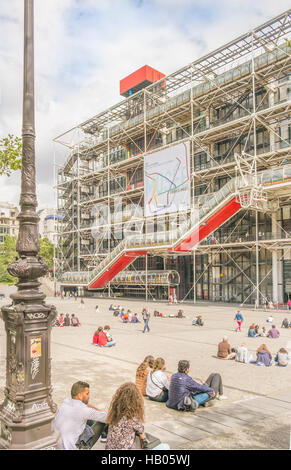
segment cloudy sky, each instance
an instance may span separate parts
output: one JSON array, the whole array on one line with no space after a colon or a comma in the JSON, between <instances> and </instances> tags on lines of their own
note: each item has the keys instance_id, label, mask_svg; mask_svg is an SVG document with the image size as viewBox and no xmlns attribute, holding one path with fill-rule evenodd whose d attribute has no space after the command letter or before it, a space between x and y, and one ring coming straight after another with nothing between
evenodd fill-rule
<instances>
[{"instance_id":1,"label":"cloudy sky","mask_svg":"<svg viewBox=\"0 0 291 470\"><path fill-rule=\"evenodd\" d=\"M36 155L39 208L53 207L55 198L53 190L53 160L54 152L59 163L63 157L61 149L51 142L53 138L119 101L119 80L145 64L152 66L167 75L245 32L288 9L291 0L110 0L35 0L35 82L36 104ZM0 0L0 138L10 133L21 136L22 106L23 24L23 0ZM18 204L20 189L19 184L20 176L18 171L10 178L0 177L0 200Z\"/></svg>"}]
</instances>

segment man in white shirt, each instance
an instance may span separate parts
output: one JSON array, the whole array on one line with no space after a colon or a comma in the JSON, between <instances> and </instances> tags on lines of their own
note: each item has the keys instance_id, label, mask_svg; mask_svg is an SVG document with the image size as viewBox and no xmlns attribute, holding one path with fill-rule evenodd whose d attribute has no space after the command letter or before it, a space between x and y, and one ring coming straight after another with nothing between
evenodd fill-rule
<instances>
[{"instance_id":1,"label":"man in white shirt","mask_svg":"<svg viewBox=\"0 0 291 470\"><path fill-rule=\"evenodd\" d=\"M93 406L88 404L90 392L88 383L79 381L73 384L71 391L71 399L68 398L64 400L52 424L54 430L58 431L61 436L62 443L61 447L66 450L87 449L91 449L101 435L104 431L107 414L106 412L102 412Z\"/></svg>"}]
</instances>

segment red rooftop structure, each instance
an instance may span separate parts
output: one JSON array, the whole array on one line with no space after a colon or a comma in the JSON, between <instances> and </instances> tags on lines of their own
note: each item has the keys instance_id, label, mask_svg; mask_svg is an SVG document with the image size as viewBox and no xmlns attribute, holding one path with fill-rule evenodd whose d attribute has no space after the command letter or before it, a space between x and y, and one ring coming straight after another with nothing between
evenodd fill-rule
<instances>
[{"instance_id":1,"label":"red rooftop structure","mask_svg":"<svg viewBox=\"0 0 291 470\"><path fill-rule=\"evenodd\" d=\"M162 79L165 75L149 66L145 65L136 71L126 77L120 81L120 94L125 97L131 96L133 94L151 84Z\"/></svg>"}]
</instances>

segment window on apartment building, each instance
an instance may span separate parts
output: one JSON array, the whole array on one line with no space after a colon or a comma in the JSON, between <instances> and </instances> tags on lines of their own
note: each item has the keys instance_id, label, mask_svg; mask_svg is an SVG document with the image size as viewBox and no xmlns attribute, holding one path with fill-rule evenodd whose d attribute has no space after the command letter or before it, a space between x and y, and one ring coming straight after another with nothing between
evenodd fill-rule
<instances>
[{"instance_id":1,"label":"window on apartment building","mask_svg":"<svg viewBox=\"0 0 291 470\"><path fill-rule=\"evenodd\" d=\"M203 152L194 156L194 162L195 170L201 170L206 169L208 164L207 160L207 156L206 152Z\"/></svg>"},{"instance_id":2,"label":"window on apartment building","mask_svg":"<svg viewBox=\"0 0 291 470\"><path fill-rule=\"evenodd\" d=\"M132 174L130 178L130 184L135 184L135 186L138 182L142 182L143 180L143 168L141 167L132 173Z\"/></svg>"},{"instance_id":3,"label":"window on apartment building","mask_svg":"<svg viewBox=\"0 0 291 470\"><path fill-rule=\"evenodd\" d=\"M207 193L207 185L203 185L199 186L195 186L194 191L194 195L196 196L201 195Z\"/></svg>"},{"instance_id":4,"label":"window on apartment building","mask_svg":"<svg viewBox=\"0 0 291 470\"><path fill-rule=\"evenodd\" d=\"M99 187L99 195L100 197L107 196L108 194L108 186L107 181L104 181Z\"/></svg>"},{"instance_id":5,"label":"window on apartment building","mask_svg":"<svg viewBox=\"0 0 291 470\"><path fill-rule=\"evenodd\" d=\"M285 122L283 120L277 132L279 136L278 138L276 135L277 143L279 143L280 148L284 148L289 146L291 143L291 123L289 123L286 119Z\"/></svg>"},{"instance_id":6,"label":"window on apartment building","mask_svg":"<svg viewBox=\"0 0 291 470\"><path fill-rule=\"evenodd\" d=\"M214 191L218 191L220 189L229 181L230 177L220 177L222 178L218 178L215 180L214 187Z\"/></svg>"}]
</instances>

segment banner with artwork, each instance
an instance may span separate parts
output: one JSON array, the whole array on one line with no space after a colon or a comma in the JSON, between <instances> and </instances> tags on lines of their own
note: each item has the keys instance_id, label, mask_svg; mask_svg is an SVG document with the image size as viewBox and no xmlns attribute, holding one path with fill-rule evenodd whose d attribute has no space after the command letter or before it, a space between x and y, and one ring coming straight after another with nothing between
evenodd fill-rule
<instances>
[{"instance_id":1,"label":"banner with artwork","mask_svg":"<svg viewBox=\"0 0 291 470\"><path fill-rule=\"evenodd\" d=\"M145 217L164 214L189 209L190 207L191 195L190 172L190 143L189 141L162 150L144 157L144 195L145 199L144 206L144 213Z\"/></svg>"}]
</instances>

